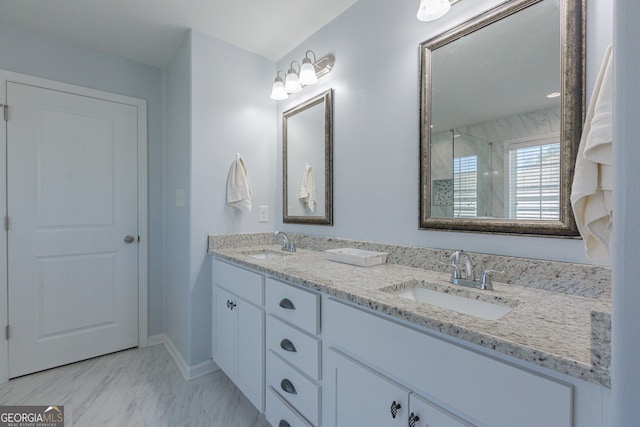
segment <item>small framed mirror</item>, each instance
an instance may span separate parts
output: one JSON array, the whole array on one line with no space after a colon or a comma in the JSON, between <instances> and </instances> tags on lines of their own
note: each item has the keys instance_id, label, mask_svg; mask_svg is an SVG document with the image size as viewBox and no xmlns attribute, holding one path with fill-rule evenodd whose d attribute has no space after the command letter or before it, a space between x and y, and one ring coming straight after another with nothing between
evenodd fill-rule
<instances>
[{"instance_id":1,"label":"small framed mirror","mask_svg":"<svg viewBox=\"0 0 640 427\"><path fill-rule=\"evenodd\" d=\"M510 0L420 45L421 65L420 228L459 231L573 237L578 235L570 203L570 194L574 165L582 128L584 105L584 0Z\"/></svg>"},{"instance_id":2,"label":"small framed mirror","mask_svg":"<svg viewBox=\"0 0 640 427\"><path fill-rule=\"evenodd\" d=\"M283 222L325 225L333 225L333 206L332 201L333 193L332 172L333 132L333 90L331 89L283 113Z\"/></svg>"}]
</instances>

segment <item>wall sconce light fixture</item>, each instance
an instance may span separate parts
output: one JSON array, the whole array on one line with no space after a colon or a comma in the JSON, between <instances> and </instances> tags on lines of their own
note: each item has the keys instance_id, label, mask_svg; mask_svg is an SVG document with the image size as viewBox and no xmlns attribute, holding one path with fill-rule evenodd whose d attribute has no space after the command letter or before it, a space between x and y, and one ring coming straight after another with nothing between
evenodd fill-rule
<instances>
[{"instance_id":1,"label":"wall sconce light fixture","mask_svg":"<svg viewBox=\"0 0 640 427\"><path fill-rule=\"evenodd\" d=\"M420 0L417 16L418 20L427 22L439 19L447 13L452 5L456 3L461 0Z\"/></svg>"},{"instance_id":2,"label":"wall sconce light fixture","mask_svg":"<svg viewBox=\"0 0 640 427\"><path fill-rule=\"evenodd\" d=\"M335 58L331 53L317 60L315 54L311 49L306 52L301 67L297 61L292 61L284 80L280 77L280 73L284 74L284 70L279 70L273 84L271 98L275 100L280 100L287 99L289 94L300 92L303 86L308 86L317 83L318 79L331 71L335 62ZM298 65L298 71L295 70L294 64ZM313 55L313 63L309 54Z\"/></svg>"}]
</instances>

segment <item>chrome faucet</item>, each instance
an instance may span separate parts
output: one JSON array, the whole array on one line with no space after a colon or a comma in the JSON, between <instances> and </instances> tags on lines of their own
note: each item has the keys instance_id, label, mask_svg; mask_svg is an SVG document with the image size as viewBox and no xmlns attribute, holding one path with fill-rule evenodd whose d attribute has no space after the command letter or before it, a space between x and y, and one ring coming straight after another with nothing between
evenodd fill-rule
<instances>
[{"instance_id":1,"label":"chrome faucet","mask_svg":"<svg viewBox=\"0 0 640 427\"><path fill-rule=\"evenodd\" d=\"M273 235L277 240L280 235L282 238L282 250L290 252L296 252L296 250L295 243L289 240L287 234L281 231L276 231Z\"/></svg>"},{"instance_id":2,"label":"chrome faucet","mask_svg":"<svg viewBox=\"0 0 640 427\"><path fill-rule=\"evenodd\" d=\"M481 281L477 283L475 274L474 267L469 254L462 250L457 250L450 256L449 263L443 263L453 268L450 280L452 284L482 289L485 290L492 290L493 288L491 281L487 273L505 273L504 271L490 270L486 270L483 272ZM464 269L462 270L459 264L464 261ZM464 271L464 276L463 278L462 271Z\"/></svg>"},{"instance_id":3,"label":"chrome faucet","mask_svg":"<svg viewBox=\"0 0 640 427\"><path fill-rule=\"evenodd\" d=\"M460 250L455 252L451 257L452 263L456 265L460 272L460 268L457 263L464 261L464 268L465 276L460 278L467 280L475 281L475 273L473 264L470 257L468 253L467 254L464 250Z\"/></svg>"}]
</instances>

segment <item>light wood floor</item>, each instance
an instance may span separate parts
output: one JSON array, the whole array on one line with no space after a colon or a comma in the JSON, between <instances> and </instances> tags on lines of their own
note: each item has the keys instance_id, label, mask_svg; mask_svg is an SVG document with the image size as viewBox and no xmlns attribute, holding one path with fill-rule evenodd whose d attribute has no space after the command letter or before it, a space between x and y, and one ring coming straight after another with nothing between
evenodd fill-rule
<instances>
[{"instance_id":1,"label":"light wood floor","mask_svg":"<svg viewBox=\"0 0 640 427\"><path fill-rule=\"evenodd\" d=\"M186 382L171 357L162 344L151 347L124 351L18 378L0 385L0 405L64 405L65 427L129 426L178 427L269 427L265 419L221 371Z\"/></svg>"}]
</instances>

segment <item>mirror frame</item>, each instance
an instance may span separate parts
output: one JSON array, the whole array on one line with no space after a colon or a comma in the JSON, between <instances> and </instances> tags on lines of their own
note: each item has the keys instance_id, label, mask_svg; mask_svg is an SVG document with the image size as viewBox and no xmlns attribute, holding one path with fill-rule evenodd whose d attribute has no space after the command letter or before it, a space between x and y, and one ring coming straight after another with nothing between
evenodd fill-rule
<instances>
[{"instance_id":1,"label":"mirror frame","mask_svg":"<svg viewBox=\"0 0 640 427\"><path fill-rule=\"evenodd\" d=\"M283 113L283 126L282 128L283 148L283 223L290 223L324 225L333 225L333 88L322 93L284 112ZM288 145L287 134L287 122L289 118L310 108L319 104L324 104L324 129L325 133L324 138L325 168L324 172L325 186L324 196L325 198L325 210L323 215L313 216L291 216L287 214L288 202L288 192L287 149Z\"/></svg>"},{"instance_id":2,"label":"mirror frame","mask_svg":"<svg viewBox=\"0 0 640 427\"><path fill-rule=\"evenodd\" d=\"M468 219L431 217L431 176L430 153L431 105L430 99L431 79L431 52L436 49L544 0L509 0L439 35L420 44L420 209L419 228L432 230L474 232L498 234L515 234L554 237L574 238L579 235L570 201L570 195L576 157L582 131L585 107L585 8L586 0L560 0L561 50L561 112L560 141L561 145L560 162L560 217L558 221L499 219Z\"/></svg>"}]
</instances>

